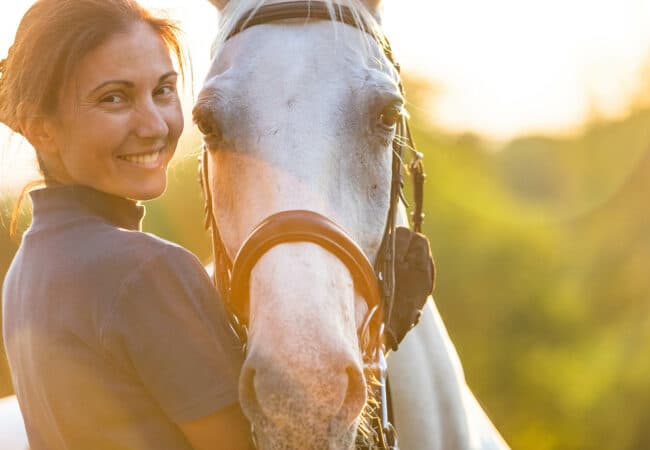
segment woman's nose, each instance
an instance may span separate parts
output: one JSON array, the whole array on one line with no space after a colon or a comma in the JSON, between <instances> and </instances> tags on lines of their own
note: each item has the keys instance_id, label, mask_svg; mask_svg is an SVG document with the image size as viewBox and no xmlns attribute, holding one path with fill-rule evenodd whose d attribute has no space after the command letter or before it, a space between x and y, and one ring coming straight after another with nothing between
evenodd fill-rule
<instances>
[{"instance_id":1,"label":"woman's nose","mask_svg":"<svg viewBox=\"0 0 650 450\"><path fill-rule=\"evenodd\" d=\"M161 138L166 137L169 132L169 127L164 114L161 108L153 102L145 105L137 111L135 130L137 136L143 138Z\"/></svg>"}]
</instances>

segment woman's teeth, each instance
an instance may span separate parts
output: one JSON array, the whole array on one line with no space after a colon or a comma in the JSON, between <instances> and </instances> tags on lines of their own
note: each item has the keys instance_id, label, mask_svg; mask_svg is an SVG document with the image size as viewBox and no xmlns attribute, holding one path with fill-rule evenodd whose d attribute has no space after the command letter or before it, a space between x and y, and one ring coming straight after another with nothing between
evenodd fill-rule
<instances>
[{"instance_id":1,"label":"woman's teeth","mask_svg":"<svg viewBox=\"0 0 650 450\"><path fill-rule=\"evenodd\" d=\"M153 163L157 161L162 151L158 150L153 152L130 155L119 156L119 158L135 164L149 164Z\"/></svg>"}]
</instances>

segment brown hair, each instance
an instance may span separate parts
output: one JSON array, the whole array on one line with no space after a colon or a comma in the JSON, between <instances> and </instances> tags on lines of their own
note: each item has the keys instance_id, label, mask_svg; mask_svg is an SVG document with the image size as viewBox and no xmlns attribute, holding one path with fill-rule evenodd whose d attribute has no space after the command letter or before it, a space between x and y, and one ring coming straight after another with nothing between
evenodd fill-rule
<instances>
[{"instance_id":1,"label":"brown hair","mask_svg":"<svg viewBox=\"0 0 650 450\"><path fill-rule=\"evenodd\" d=\"M0 123L4 123L15 132L23 134L20 125L21 117L54 115L57 111L61 92L82 58L116 33L126 31L135 23L147 23L158 33L177 60L183 80L185 56L180 44L180 31L177 24L168 19L156 17L133 0L37 0L23 17L17 30L13 44L4 60L0 61ZM15 206L10 228L12 236L15 231L17 212L26 193L35 183L30 183L22 192ZM39 157L39 165L46 179L47 175Z\"/></svg>"}]
</instances>

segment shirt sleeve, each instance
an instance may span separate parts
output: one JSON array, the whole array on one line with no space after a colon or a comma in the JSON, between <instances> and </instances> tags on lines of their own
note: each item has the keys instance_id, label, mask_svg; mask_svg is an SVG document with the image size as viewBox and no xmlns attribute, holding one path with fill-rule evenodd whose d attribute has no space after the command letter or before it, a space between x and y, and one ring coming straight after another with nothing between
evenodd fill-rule
<instances>
[{"instance_id":1,"label":"shirt sleeve","mask_svg":"<svg viewBox=\"0 0 650 450\"><path fill-rule=\"evenodd\" d=\"M206 416L238 401L238 376L243 359L237 338L229 326L224 308L207 274L196 257L182 248L170 246L158 256L149 260L134 270L122 286L114 318L130 361L146 388L157 401L165 413L176 423L188 422Z\"/></svg>"}]
</instances>

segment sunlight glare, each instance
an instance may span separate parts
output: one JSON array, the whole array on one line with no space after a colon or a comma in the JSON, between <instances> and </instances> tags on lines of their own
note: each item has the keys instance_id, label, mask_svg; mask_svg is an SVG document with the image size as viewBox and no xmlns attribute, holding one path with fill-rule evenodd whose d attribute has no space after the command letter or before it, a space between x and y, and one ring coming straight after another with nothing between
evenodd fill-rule
<instances>
[{"instance_id":1,"label":"sunlight glare","mask_svg":"<svg viewBox=\"0 0 650 450\"><path fill-rule=\"evenodd\" d=\"M650 63L650 0L550 0L543 2L520 0L496 0L489 2L466 0L424 2L420 0L387 0L385 4L385 28L406 73L415 73L429 80L435 87L436 96L429 100L416 99L415 106L426 109L437 127L455 132L469 131L501 139L532 132L555 133L571 131L595 114L606 118L624 114L641 86L641 69ZM193 61L195 88L199 88L209 63L209 47L216 30L217 12L207 1L194 1L181 5L175 0L141 0L146 7L167 9L170 16L178 19L185 30ZM2 6L0 21L0 57L5 55L19 18L33 1L16 0ZM191 104L191 94L187 92L185 104L187 110Z\"/></svg>"},{"instance_id":2,"label":"sunlight glare","mask_svg":"<svg viewBox=\"0 0 650 450\"><path fill-rule=\"evenodd\" d=\"M441 91L431 104L431 113L440 128L471 131L496 137L507 138L521 133L537 131L549 133L570 130L578 126L594 112L609 116L623 114L640 84L640 68L649 63L650 37L650 2L646 0L571 0L550 0L543 2L504 0L485 2L467 0L424 2L413 0L387 1L385 26L407 70L414 70L432 80Z\"/></svg>"}]
</instances>

